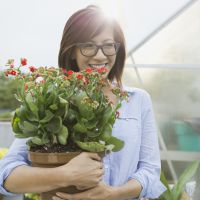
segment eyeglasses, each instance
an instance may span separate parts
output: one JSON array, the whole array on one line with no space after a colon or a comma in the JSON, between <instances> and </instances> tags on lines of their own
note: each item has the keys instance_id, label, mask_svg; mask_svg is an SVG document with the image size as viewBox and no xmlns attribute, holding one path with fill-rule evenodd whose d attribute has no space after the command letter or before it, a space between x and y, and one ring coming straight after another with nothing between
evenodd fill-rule
<instances>
[{"instance_id":1,"label":"eyeglasses","mask_svg":"<svg viewBox=\"0 0 200 200\"><path fill-rule=\"evenodd\" d=\"M103 50L102 51L105 56L111 56L116 55L117 51L118 52L120 45L120 43L108 43L101 45L97 45L93 43L78 43L75 45L79 48L82 55L87 57L91 57L96 55L99 49Z\"/></svg>"}]
</instances>

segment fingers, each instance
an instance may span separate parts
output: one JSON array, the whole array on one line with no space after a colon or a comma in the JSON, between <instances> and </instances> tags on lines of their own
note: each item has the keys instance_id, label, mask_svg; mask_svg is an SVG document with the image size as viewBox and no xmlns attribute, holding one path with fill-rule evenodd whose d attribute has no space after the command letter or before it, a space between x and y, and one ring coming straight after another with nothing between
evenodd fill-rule
<instances>
[{"instance_id":1,"label":"fingers","mask_svg":"<svg viewBox=\"0 0 200 200\"><path fill-rule=\"evenodd\" d=\"M79 190L85 190L90 188L92 187L82 186L77 186L76 188Z\"/></svg>"},{"instance_id":2,"label":"fingers","mask_svg":"<svg viewBox=\"0 0 200 200\"><path fill-rule=\"evenodd\" d=\"M94 169L103 169L103 163L96 161L95 161L94 165Z\"/></svg>"},{"instance_id":3,"label":"fingers","mask_svg":"<svg viewBox=\"0 0 200 200\"><path fill-rule=\"evenodd\" d=\"M98 161L101 161L101 157L96 153L82 153L84 154L90 158Z\"/></svg>"},{"instance_id":4,"label":"fingers","mask_svg":"<svg viewBox=\"0 0 200 200\"><path fill-rule=\"evenodd\" d=\"M51 199L56 200L64 200L56 196L52 196L54 197Z\"/></svg>"}]
</instances>

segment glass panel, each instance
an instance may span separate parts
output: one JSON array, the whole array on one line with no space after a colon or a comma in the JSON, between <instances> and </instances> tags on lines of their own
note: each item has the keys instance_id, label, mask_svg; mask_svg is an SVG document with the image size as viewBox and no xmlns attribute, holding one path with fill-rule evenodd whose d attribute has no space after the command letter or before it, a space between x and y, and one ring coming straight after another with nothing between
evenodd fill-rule
<instances>
[{"instance_id":1,"label":"glass panel","mask_svg":"<svg viewBox=\"0 0 200 200\"><path fill-rule=\"evenodd\" d=\"M200 1L197 1L173 21L167 25L164 29L159 32L139 49L133 54L135 63L150 64L154 63L158 64L173 63L180 63L184 64L191 63L200 63L200 41L199 37L200 33Z\"/></svg>"},{"instance_id":2,"label":"glass panel","mask_svg":"<svg viewBox=\"0 0 200 200\"><path fill-rule=\"evenodd\" d=\"M178 69L154 69L150 69L144 68L142 69L138 69L142 79L145 88L151 95L158 124L162 135L167 146L167 149L172 150L195 151L200 151L200 84L200 70ZM142 87L136 80L134 69L129 68L125 70L123 81L125 85L137 87Z\"/></svg>"}]
</instances>

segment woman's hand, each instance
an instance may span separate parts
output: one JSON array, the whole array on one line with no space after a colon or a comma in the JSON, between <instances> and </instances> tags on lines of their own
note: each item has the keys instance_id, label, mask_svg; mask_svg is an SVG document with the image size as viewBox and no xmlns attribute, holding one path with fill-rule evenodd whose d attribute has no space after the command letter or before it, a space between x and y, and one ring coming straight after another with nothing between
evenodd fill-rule
<instances>
[{"instance_id":1,"label":"woman's hand","mask_svg":"<svg viewBox=\"0 0 200 200\"><path fill-rule=\"evenodd\" d=\"M66 200L64 199L71 200L123 200L121 199L120 199L118 194L117 192L117 188L109 186L101 182L95 187L86 191L79 193L74 194L62 193L56 193L57 196L55 196L54 195L53 200Z\"/></svg>"},{"instance_id":2,"label":"woman's hand","mask_svg":"<svg viewBox=\"0 0 200 200\"><path fill-rule=\"evenodd\" d=\"M102 180L103 172L103 165L101 161L101 157L98 154L94 153L86 153L84 152L74 158L68 163L58 168L62 169L63 177L64 180L62 180L64 184L61 186L66 186L73 185L80 189L87 189L93 187L94 187ZM65 185L65 182L68 182L68 185Z\"/></svg>"}]
</instances>

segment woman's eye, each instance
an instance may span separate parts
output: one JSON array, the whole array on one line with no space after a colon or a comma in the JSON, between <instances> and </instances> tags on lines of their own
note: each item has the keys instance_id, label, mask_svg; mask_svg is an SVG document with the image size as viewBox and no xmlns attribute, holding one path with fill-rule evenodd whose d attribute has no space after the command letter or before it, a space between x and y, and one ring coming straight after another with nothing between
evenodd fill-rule
<instances>
[{"instance_id":1,"label":"woman's eye","mask_svg":"<svg viewBox=\"0 0 200 200\"><path fill-rule=\"evenodd\" d=\"M109 44L104 44L104 46L109 47L114 47L114 44L112 43L107 43Z\"/></svg>"}]
</instances>

